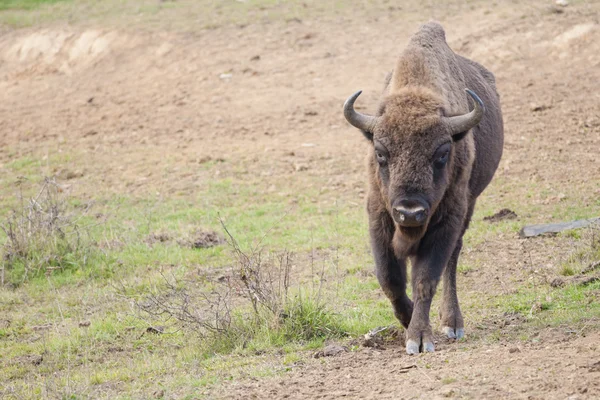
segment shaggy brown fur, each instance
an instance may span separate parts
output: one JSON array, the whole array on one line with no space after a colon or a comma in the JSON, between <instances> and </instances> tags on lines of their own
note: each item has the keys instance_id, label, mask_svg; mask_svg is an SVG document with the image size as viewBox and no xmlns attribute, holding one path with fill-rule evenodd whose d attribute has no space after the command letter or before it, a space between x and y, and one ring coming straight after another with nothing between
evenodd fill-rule
<instances>
[{"instance_id":1,"label":"shaggy brown fur","mask_svg":"<svg viewBox=\"0 0 600 400\"><path fill-rule=\"evenodd\" d=\"M462 245L462 237L470 222L476 199L490 182L501 158L503 142L503 123L493 75L479 64L455 54L447 45L443 28L434 21L422 26L412 38L388 80L379 109L377 123L371 132L363 132L374 144L368 155L368 166L370 186L367 207L372 248L375 260L377 277L384 292L392 303L396 316L407 329L407 352L433 351L433 338L429 318L430 305L440 278L444 280L441 316L444 332L450 337L462 337L464 326L456 291L456 265ZM479 124L467 132L452 134L443 118L469 113L469 101L464 88L472 89L483 101L485 112ZM406 226L398 215L398 203L423 204L427 220L420 226ZM413 300L406 295L406 260L411 259Z\"/></svg>"}]
</instances>

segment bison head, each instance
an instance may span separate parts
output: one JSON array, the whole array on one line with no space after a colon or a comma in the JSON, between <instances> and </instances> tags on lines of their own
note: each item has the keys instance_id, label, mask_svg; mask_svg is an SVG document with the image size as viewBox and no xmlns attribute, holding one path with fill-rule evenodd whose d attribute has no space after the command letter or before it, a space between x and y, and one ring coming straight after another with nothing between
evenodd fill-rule
<instances>
[{"instance_id":1,"label":"bison head","mask_svg":"<svg viewBox=\"0 0 600 400\"><path fill-rule=\"evenodd\" d=\"M444 116L444 101L431 90L424 88L406 87L395 93L387 96L381 105L378 116L368 116L355 111L354 104L361 91L349 97L344 106L344 114L349 123L360 129L373 145L370 161L375 180L388 209L401 233L406 237L417 238L423 235L432 216L440 203L456 171L456 151L457 143L463 139L468 131L479 123L484 113L483 103L475 93L467 89L468 95L474 100L475 108L467 114L455 116Z\"/></svg>"}]
</instances>

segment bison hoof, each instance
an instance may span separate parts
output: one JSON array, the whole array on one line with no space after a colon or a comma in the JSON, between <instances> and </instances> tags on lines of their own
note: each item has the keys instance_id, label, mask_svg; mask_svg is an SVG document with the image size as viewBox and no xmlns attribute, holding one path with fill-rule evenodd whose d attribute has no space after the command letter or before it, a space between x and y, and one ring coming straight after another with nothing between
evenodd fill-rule
<instances>
[{"instance_id":1,"label":"bison hoof","mask_svg":"<svg viewBox=\"0 0 600 400\"><path fill-rule=\"evenodd\" d=\"M443 333L449 338L452 339L462 339L464 336L464 328L455 328L457 329L447 326L446 326L442 328Z\"/></svg>"},{"instance_id":2,"label":"bison hoof","mask_svg":"<svg viewBox=\"0 0 600 400\"><path fill-rule=\"evenodd\" d=\"M433 343L432 342L428 342L426 341L422 343L422 349L418 342L413 340L408 340L406 343L406 350L407 354L411 355L418 354L421 352L434 352L435 348Z\"/></svg>"}]
</instances>

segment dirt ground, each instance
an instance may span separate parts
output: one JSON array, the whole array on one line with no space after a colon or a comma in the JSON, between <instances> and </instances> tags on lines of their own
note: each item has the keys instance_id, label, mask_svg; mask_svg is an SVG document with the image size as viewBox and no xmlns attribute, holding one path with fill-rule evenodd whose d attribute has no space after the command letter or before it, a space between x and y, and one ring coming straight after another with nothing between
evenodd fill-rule
<instances>
[{"instance_id":1,"label":"dirt ground","mask_svg":"<svg viewBox=\"0 0 600 400\"><path fill-rule=\"evenodd\" d=\"M479 62L496 74L505 120L505 153L496 177L504 183L498 196L507 198L507 206L525 200L540 206L540 212L529 219L543 222L553 217L545 206L568 200L584 207L593 206L600 195L600 167L597 151L600 145L600 27L598 2L576 2L564 8L552 8L553 1L479 3L455 2L443 9L390 6L376 12L363 5L340 15L219 27L191 32L51 26L45 28L9 31L0 36L0 171L23 156L39 159L50 174L63 174L80 197L92 199L100 194L191 196L214 177L235 177L284 194L285 201L293 201L294 191L301 187L328 188L316 202L349 201L362 208L364 189L363 159L367 143L342 119L341 106L346 97L360 88L364 91L358 106L373 112L386 75L410 35L422 23L433 17L443 22L452 49ZM600 397L600 335L596 332L567 333L545 329L536 343L513 345L502 343L439 343L436 353L413 357L405 355L402 345L381 350L365 349L329 358L306 360L281 377L233 382L206 393L211 398L466 398L591 399ZM476 296L481 287L490 287L486 294L501 293L505 284L487 282L492 275L499 283L527 279L531 271L522 267L522 246L516 237L499 237L484 244L496 254L483 256L482 269L461 278L469 296ZM545 259L544 243L529 250L534 262ZM54 160L62 154L72 159L65 171L57 170ZM538 188L513 199L514 189L523 191L523 181ZM200 168L206 162L216 162L219 168ZM14 179L5 172L0 180ZM466 252L482 251L476 246Z\"/></svg>"},{"instance_id":2,"label":"dirt ground","mask_svg":"<svg viewBox=\"0 0 600 400\"><path fill-rule=\"evenodd\" d=\"M482 347L448 345L436 347L436 353L414 357L406 356L403 347L383 350L365 349L359 352L345 353L340 356L310 361L293 372L280 378L239 384L219 394L224 398L247 399L271 398L276 399L329 399L350 398L373 399L441 399L446 398L501 399L596 399L600 391L599 335L597 333L574 340L564 337L559 337L553 332L539 344L524 347L495 344Z\"/></svg>"}]
</instances>

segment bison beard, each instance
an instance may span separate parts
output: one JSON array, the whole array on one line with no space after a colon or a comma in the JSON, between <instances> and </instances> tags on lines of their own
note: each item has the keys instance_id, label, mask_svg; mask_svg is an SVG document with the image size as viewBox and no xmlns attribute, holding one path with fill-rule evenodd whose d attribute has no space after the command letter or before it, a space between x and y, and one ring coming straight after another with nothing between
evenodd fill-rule
<instances>
[{"instance_id":1,"label":"bison beard","mask_svg":"<svg viewBox=\"0 0 600 400\"><path fill-rule=\"evenodd\" d=\"M408 354L434 351L434 342L429 317L431 303L439 280L443 279L443 295L440 313L443 333L450 338L464 337L464 325L456 291L456 269L463 236L472 216L476 200L492 179L501 157L503 144L503 122L493 74L477 63L455 54L447 45L443 28L437 23L431 22L422 26L412 38L400 57L387 83L377 115L371 116L356 112L353 105L361 92L353 94L344 104L344 114L349 123L360 129L371 144L368 155L369 189L367 208L372 249L376 267L376 275L385 295L390 299L396 316L406 329L406 350ZM406 294L406 265L409 258L412 266L412 301Z\"/></svg>"}]
</instances>

